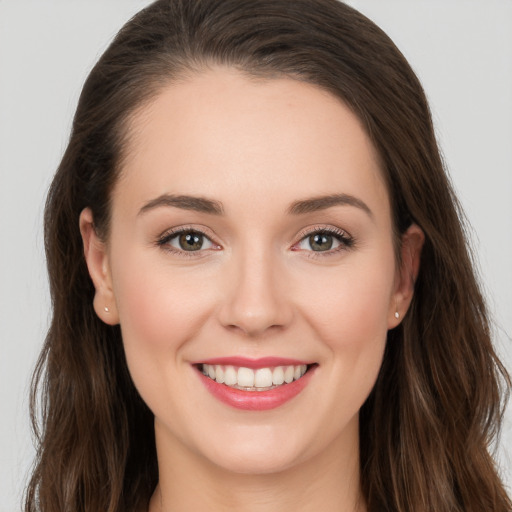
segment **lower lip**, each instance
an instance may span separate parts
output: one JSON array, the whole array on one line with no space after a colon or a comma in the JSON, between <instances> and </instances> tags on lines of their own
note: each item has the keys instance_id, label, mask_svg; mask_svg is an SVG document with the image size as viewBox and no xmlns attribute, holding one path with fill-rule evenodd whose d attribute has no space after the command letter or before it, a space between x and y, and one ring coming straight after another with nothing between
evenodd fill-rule
<instances>
[{"instance_id":1,"label":"lower lip","mask_svg":"<svg viewBox=\"0 0 512 512\"><path fill-rule=\"evenodd\" d=\"M301 378L288 384L284 384L270 390L264 391L248 391L232 388L226 385L217 383L216 381L206 376L198 370L198 374L208 391L216 398L222 402L232 407L243 410L260 411L268 410L276 408L284 404L292 399L300 393L308 384L316 368L316 365L309 369Z\"/></svg>"}]
</instances>

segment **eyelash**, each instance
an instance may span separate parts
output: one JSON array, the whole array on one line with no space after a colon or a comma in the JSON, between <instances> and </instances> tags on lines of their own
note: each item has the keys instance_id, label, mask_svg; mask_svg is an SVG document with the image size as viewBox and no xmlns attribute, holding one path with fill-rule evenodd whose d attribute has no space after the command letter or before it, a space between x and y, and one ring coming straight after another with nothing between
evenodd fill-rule
<instances>
[{"instance_id":1,"label":"eyelash","mask_svg":"<svg viewBox=\"0 0 512 512\"><path fill-rule=\"evenodd\" d=\"M201 253L204 253L205 249L194 251L187 251L176 248L170 245L170 241L185 233L196 234L200 235L210 242L214 246L218 248L220 246L212 241L210 236L204 231L195 227L189 227L185 226L177 229L172 229L167 231L160 236L157 241L157 246L158 246L167 251L174 254L185 257L200 257Z\"/></svg>"},{"instance_id":2,"label":"eyelash","mask_svg":"<svg viewBox=\"0 0 512 512\"><path fill-rule=\"evenodd\" d=\"M305 250L307 257L314 258L320 258L332 256L340 252L352 249L355 245L356 240L344 230L335 227L315 226L312 228L307 228L299 234L299 241L294 244L291 250L302 250L300 249L293 249L308 238L314 235L326 235L331 236L337 240L340 244L338 247L324 251Z\"/></svg>"},{"instance_id":3,"label":"eyelash","mask_svg":"<svg viewBox=\"0 0 512 512\"><path fill-rule=\"evenodd\" d=\"M292 245L292 250L301 251L297 246L309 237L316 235L326 235L331 236L338 241L340 245L335 248L324 251L302 250L307 253L307 256L312 258L327 257L344 250L353 249L356 240L345 231L341 229L333 227L315 226L316 227L304 229L299 235L299 240ZM168 230L159 237L156 245L171 253L186 257L197 257L207 249L202 249L195 251L188 251L174 248L168 242L185 233L198 234L202 236L217 248L221 247L210 239L212 238L204 231L195 227L180 227L182 228Z\"/></svg>"}]
</instances>

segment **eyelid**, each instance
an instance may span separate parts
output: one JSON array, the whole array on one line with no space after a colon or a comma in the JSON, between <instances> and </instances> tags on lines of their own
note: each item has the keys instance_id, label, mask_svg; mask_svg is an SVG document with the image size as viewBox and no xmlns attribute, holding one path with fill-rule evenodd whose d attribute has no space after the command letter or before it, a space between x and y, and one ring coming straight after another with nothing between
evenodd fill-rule
<instances>
[{"instance_id":1,"label":"eyelid","mask_svg":"<svg viewBox=\"0 0 512 512\"><path fill-rule=\"evenodd\" d=\"M341 250L347 250L352 248L355 243L355 238L345 230L335 226L323 225L315 225L304 228L298 233L296 242L294 242L291 248L292 251L303 251L309 253L309 257L319 257L331 255ZM202 226L192 225L182 225L184 226L175 227L168 229L158 236L156 241L156 245L170 252L184 256L200 256L209 251L222 249L221 245L215 241L215 237L210 234L210 230ZM168 242L183 233L192 232L199 233L209 241L213 246L209 248L195 251L187 251L171 246ZM331 235L341 244L337 247L326 251L315 251L303 249L299 249L298 245L308 237L317 233L322 233Z\"/></svg>"},{"instance_id":2,"label":"eyelid","mask_svg":"<svg viewBox=\"0 0 512 512\"><path fill-rule=\"evenodd\" d=\"M292 245L292 250L313 253L308 256L314 257L318 257L331 255L341 250L347 250L352 248L355 243L355 238L345 230L335 226L323 225L315 225L302 229L297 236L297 241ZM340 245L336 248L325 251L315 251L303 249L299 249L297 246L307 238L318 233L322 233L330 235L340 242Z\"/></svg>"},{"instance_id":3,"label":"eyelid","mask_svg":"<svg viewBox=\"0 0 512 512\"><path fill-rule=\"evenodd\" d=\"M201 226L189 225L185 225L183 226L175 227L168 229L158 236L156 241L156 245L172 253L173 253L189 257L204 255L200 253L212 250L219 250L223 247L215 241L213 236L208 232L211 231ZM190 233L198 233L208 240L212 245L212 247L195 251L186 251L173 246L168 243L173 239L184 233Z\"/></svg>"}]
</instances>

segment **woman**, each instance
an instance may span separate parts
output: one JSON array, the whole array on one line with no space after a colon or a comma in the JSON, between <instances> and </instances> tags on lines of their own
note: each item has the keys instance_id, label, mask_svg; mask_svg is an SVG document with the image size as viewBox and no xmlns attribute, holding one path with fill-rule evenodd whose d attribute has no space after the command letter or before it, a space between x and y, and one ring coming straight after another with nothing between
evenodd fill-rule
<instances>
[{"instance_id":1,"label":"woman","mask_svg":"<svg viewBox=\"0 0 512 512\"><path fill-rule=\"evenodd\" d=\"M80 99L69 144L50 191L46 213L46 238L54 317L35 377L45 390L44 423L39 458L27 496L26 510L291 510L510 510L511 506L487 449L500 419L500 381L509 381L492 348L485 308L471 266L461 226L457 203L444 173L422 88L405 60L386 35L355 10L335 1L159 1L140 13L124 27L89 76Z\"/></svg>"}]
</instances>

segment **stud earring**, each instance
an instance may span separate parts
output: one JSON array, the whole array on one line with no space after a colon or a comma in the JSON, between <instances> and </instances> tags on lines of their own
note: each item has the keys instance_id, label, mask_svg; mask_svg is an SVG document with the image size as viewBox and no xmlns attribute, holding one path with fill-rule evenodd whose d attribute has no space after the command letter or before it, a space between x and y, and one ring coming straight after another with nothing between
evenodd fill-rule
<instances>
[{"instance_id":1,"label":"stud earring","mask_svg":"<svg viewBox=\"0 0 512 512\"><path fill-rule=\"evenodd\" d=\"M109 311L110 311L108 307L104 307L104 311L107 313L109 313Z\"/></svg>"},{"instance_id":2,"label":"stud earring","mask_svg":"<svg viewBox=\"0 0 512 512\"><path fill-rule=\"evenodd\" d=\"M394 315L396 319L399 319L400 317L400 315L398 311L396 311Z\"/></svg>"}]
</instances>

